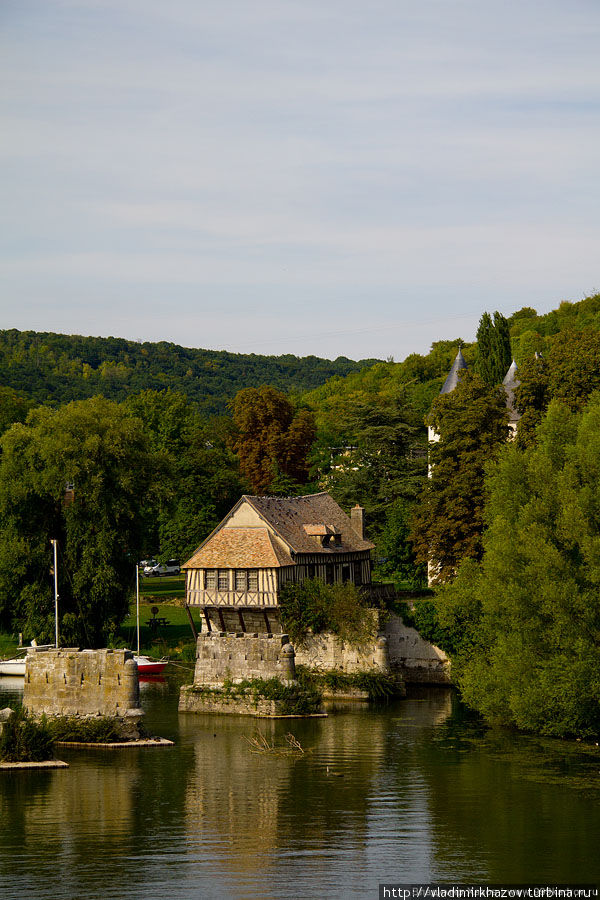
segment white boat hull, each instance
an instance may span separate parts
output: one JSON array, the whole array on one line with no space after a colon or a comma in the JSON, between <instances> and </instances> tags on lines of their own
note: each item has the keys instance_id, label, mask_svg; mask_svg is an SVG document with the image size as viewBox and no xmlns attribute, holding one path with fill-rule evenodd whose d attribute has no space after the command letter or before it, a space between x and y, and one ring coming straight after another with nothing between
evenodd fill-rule
<instances>
[{"instance_id":1,"label":"white boat hull","mask_svg":"<svg viewBox=\"0 0 600 900\"><path fill-rule=\"evenodd\" d=\"M26 663L24 658L15 658L17 659L0 660L0 675L8 675L24 677Z\"/></svg>"},{"instance_id":2,"label":"white boat hull","mask_svg":"<svg viewBox=\"0 0 600 900\"><path fill-rule=\"evenodd\" d=\"M144 656L133 656L138 665L138 672L140 676L147 675L156 675L162 673L168 663L165 661L156 661ZM24 677L26 669L26 662L25 658L14 658L16 659L0 660L0 676L13 676Z\"/></svg>"}]
</instances>

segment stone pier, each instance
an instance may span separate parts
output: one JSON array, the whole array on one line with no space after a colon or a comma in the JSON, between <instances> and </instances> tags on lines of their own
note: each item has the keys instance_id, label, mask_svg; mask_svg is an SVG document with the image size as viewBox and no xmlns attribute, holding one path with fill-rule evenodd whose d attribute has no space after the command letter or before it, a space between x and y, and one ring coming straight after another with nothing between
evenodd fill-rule
<instances>
[{"instance_id":1,"label":"stone pier","mask_svg":"<svg viewBox=\"0 0 600 900\"><path fill-rule=\"evenodd\" d=\"M140 708L138 670L132 651L106 649L81 651L76 648L55 649L30 651L27 655L23 699L23 704L34 716L63 717L87 717L98 716L114 718L118 723L124 740L134 740L138 738L143 713Z\"/></svg>"},{"instance_id":2,"label":"stone pier","mask_svg":"<svg viewBox=\"0 0 600 900\"><path fill-rule=\"evenodd\" d=\"M247 679L258 678L267 679L275 677L285 682L295 680L295 653L286 634L265 634L242 632L204 632L199 635L197 641L194 683L204 685L220 685L227 681L238 682Z\"/></svg>"}]
</instances>

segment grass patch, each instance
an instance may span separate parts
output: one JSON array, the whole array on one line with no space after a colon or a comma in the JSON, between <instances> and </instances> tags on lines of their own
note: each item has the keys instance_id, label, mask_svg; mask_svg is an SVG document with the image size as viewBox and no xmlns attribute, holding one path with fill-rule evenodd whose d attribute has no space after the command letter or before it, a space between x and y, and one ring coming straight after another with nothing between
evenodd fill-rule
<instances>
[{"instance_id":1,"label":"grass patch","mask_svg":"<svg viewBox=\"0 0 600 900\"><path fill-rule=\"evenodd\" d=\"M10 658L15 655L20 648L18 646L18 642L12 634L0 633L0 658Z\"/></svg>"},{"instance_id":2,"label":"grass patch","mask_svg":"<svg viewBox=\"0 0 600 900\"><path fill-rule=\"evenodd\" d=\"M269 679L248 679L238 682L225 681L221 688L213 688L200 686L194 687L194 693L204 693L243 699L247 699L256 707L260 700L269 700L276 701L280 704L279 711L280 715L310 715L320 711L322 704L322 695L318 688L312 685L297 683L286 684L274 677Z\"/></svg>"},{"instance_id":3,"label":"grass patch","mask_svg":"<svg viewBox=\"0 0 600 900\"><path fill-rule=\"evenodd\" d=\"M46 719L37 720L26 711L23 706L19 705L14 709L12 714L4 726L0 735L0 762L39 762L54 759L54 738Z\"/></svg>"},{"instance_id":4,"label":"grass patch","mask_svg":"<svg viewBox=\"0 0 600 900\"><path fill-rule=\"evenodd\" d=\"M370 672L344 673L335 670L323 671L323 672L311 670L303 666L297 666L297 675L299 683L308 688L313 688L319 691L343 692L353 690L358 690L366 692L371 700L382 700L403 694L403 684L394 676L386 673Z\"/></svg>"},{"instance_id":5,"label":"grass patch","mask_svg":"<svg viewBox=\"0 0 600 900\"><path fill-rule=\"evenodd\" d=\"M122 732L115 719L108 717L61 717L52 720L47 724L54 741L60 741L86 743L112 743L124 741ZM139 736L144 738L148 734L138 725Z\"/></svg>"},{"instance_id":6,"label":"grass patch","mask_svg":"<svg viewBox=\"0 0 600 900\"><path fill-rule=\"evenodd\" d=\"M185 575L177 576L140 577L140 596L146 598L155 598L160 601L164 601L170 599L180 599L185 597Z\"/></svg>"}]
</instances>

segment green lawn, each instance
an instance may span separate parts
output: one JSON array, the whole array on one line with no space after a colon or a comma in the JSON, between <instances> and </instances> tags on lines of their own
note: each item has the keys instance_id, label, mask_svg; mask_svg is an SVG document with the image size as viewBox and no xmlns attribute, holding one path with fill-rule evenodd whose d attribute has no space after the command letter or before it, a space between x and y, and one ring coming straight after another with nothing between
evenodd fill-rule
<instances>
[{"instance_id":1,"label":"green lawn","mask_svg":"<svg viewBox=\"0 0 600 900\"><path fill-rule=\"evenodd\" d=\"M140 647L142 652L152 656L173 656L191 660L195 658L195 646L192 632L186 611L180 604L185 595L185 576L161 576L140 579ZM136 649L136 604L134 591L131 599L130 613L119 629L114 645ZM10 657L17 648L16 635L0 633L0 658ZM147 624L153 617L151 611L153 607L158 608L157 618L167 619L167 624L152 630ZM200 631L200 612L194 609L192 613L197 630Z\"/></svg>"},{"instance_id":2,"label":"green lawn","mask_svg":"<svg viewBox=\"0 0 600 900\"><path fill-rule=\"evenodd\" d=\"M140 577L140 593L141 597L155 598L158 600L166 600L172 598L183 598L185 595L185 575L176 576Z\"/></svg>"},{"instance_id":3,"label":"green lawn","mask_svg":"<svg viewBox=\"0 0 600 900\"><path fill-rule=\"evenodd\" d=\"M163 601L145 595L140 601L140 647L143 653L153 656L180 656L187 659L195 659L195 645L188 617L184 608L176 603ZM135 598L133 598L129 615L119 629L119 636L127 647L136 648L136 611ZM147 624L153 619L153 608L159 609L155 618L167 619L167 624L154 629ZM201 628L200 614L197 609L191 612L198 632Z\"/></svg>"},{"instance_id":4,"label":"green lawn","mask_svg":"<svg viewBox=\"0 0 600 900\"><path fill-rule=\"evenodd\" d=\"M0 633L0 658L10 658L15 652L18 646L17 640L14 635L5 633Z\"/></svg>"}]
</instances>

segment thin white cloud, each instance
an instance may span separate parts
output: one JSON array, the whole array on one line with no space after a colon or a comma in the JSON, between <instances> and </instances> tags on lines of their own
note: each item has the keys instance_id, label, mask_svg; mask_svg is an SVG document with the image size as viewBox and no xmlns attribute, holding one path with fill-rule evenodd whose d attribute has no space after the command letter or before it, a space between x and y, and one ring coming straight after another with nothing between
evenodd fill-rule
<instances>
[{"instance_id":1,"label":"thin white cloud","mask_svg":"<svg viewBox=\"0 0 600 900\"><path fill-rule=\"evenodd\" d=\"M82 333L104 302L112 333L133 333L139 320L165 337L161 298L169 298L171 340L194 332L189 291L203 294L201 333L207 347L226 338L233 350L248 340L248 325L239 309L261 296L262 333L272 342L290 340L303 296L325 314L298 350L326 353L364 356L364 342L389 354L383 323L393 320L398 296L446 329L448 303L457 311L544 303L547 309L565 295L575 298L597 282L598 210L597 148L600 141L600 84L596 75L600 9L593 1L473 0L411 2L407 0L274 2L163 0L31 0L26 5L9 0L0 15L0 104L4 134L0 162L5 179L0 225L7 237L0 250L0 267L7 314L18 297L20 327L59 329L55 310L71 306L71 320ZM359 318L346 329L328 327L350 312ZM210 292L219 294L219 305L207 316ZM413 321L414 342L424 338Z\"/></svg>"}]
</instances>

